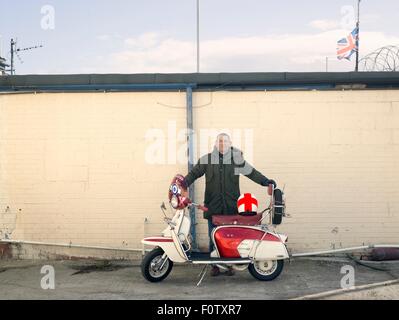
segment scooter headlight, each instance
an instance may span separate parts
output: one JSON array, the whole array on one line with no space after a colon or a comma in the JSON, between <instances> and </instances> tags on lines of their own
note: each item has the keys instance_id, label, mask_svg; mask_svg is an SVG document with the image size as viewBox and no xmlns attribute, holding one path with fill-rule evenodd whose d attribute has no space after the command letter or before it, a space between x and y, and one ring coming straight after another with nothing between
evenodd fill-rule
<instances>
[{"instance_id":1,"label":"scooter headlight","mask_svg":"<svg viewBox=\"0 0 399 320\"><path fill-rule=\"evenodd\" d=\"M177 209L179 205L179 200L177 196L175 195L174 194L171 198L170 202L171 206L175 209Z\"/></svg>"},{"instance_id":2,"label":"scooter headlight","mask_svg":"<svg viewBox=\"0 0 399 320\"><path fill-rule=\"evenodd\" d=\"M171 185L170 190L174 196L175 195L181 194L181 191L177 184L173 184L174 185Z\"/></svg>"}]
</instances>

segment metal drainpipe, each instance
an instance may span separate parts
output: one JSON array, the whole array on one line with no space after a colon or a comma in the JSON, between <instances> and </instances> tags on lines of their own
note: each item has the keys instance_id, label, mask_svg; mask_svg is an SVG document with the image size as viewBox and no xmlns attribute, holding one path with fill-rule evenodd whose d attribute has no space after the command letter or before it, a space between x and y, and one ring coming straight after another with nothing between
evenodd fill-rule
<instances>
[{"instance_id":1,"label":"metal drainpipe","mask_svg":"<svg viewBox=\"0 0 399 320\"><path fill-rule=\"evenodd\" d=\"M193 136L194 132L193 127L193 89L191 86L187 86L186 93L186 97L187 103L186 101L187 117L187 136L188 168L188 172L192 171L194 159L193 156L194 147ZM190 209L190 215L192 223L191 226L191 234L193 241L192 246L195 250L199 247L197 245L196 232L196 210L193 206ZM193 201L195 201L195 187L193 183L189 189L189 198Z\"/></svg>"},{"instance_id":2,"label":"metal drainpipe","mask_svg":"<svg viewBox=\"0 0 399 320\"><path fill-rule=\"evenodd\" d=\"M295 258L296 257L302 257L320 255L335 253L350 252L362 250L366 249L383 248L399 248L399 245L395 244L392 245L388 244L384 244L376 245L372 244L370 245L361 246L355 247L351 247L336 249L320 251L309 252L292 254L291 257Z\"/></svg>"},{"instance_id":3,"label":"metal drainpipe","mask_svg":"<svg viewBox=\"0 0 399 320\"><path fill-rule=\"evenodd\" d=\"M142 248L138 249L134 248L116 248L101 246L95 246L83 245L68 243L70 244L64 243L56 243L44 242L30 241L18 240L0 239L0 243L15 244L41 245L48 246L62 247L71 248L95 249L102 250L123 251L138 252L143 252ZM148 251L150 250L145 250Z\"/></svg>"}]
</instances>

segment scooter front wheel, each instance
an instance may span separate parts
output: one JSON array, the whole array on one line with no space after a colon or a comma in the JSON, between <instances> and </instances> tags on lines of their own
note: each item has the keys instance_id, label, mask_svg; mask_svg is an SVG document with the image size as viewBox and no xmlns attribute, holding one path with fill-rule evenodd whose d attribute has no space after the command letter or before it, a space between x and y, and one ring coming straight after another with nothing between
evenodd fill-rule
<instances>
[{"instance_id":1,"label":"scooter front wheel","mask_svg":"<svg viewBox=\"0 0 399 320\"><path fill-rule=\"evenodd\" d=\"M271 260L269 261L256 261L248 266L248 269L251 275L255 278L262 281L269 281L273 280L279 276L283 269L284 264L284 260Z\"/></svg>"},{"instance_id":2,"label":"scooter front wheel","mask_svg":"<svg viewBox=\"0 0 399 320\"><path fill-rule=\"evenodd\" d=\"M173 262L167 257L163 258L164 252L161 248L155 248L145 256L142 262L141 267L142 274L145 279L151 282L159 282L163 280L168 276L171 271L173 266Z\"/></svg>"}]
</instances>

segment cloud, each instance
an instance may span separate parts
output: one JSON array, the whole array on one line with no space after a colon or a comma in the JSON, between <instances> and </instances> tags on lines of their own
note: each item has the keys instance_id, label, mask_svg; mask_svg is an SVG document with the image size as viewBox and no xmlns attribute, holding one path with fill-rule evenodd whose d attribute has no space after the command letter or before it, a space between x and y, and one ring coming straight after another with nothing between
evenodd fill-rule
<instances>
[{"instance_id":1,"label":"cloud","mask_svg":"<svg viewBox=\"0 0 399 320\"><path fill-rule=\"evenodd\" d=\"M143 34L138 37L134 38L128 38L124 41L127 47L131 48L132 49L147 49L153 47L158 43L160 42L160 37L161 37L160 33L153 32L149 32Z\"/></svg>"},{"instance_id":2,"label":"cloud","mask_svg":"<svg viewBox=\"0 0 399 320\"><path fill-rule=\"evenodd\" d=\"M228 37L211 40L205 40L201 42L201 72L222 72L267 71L271 72L288 71L325 71L326 57L329 57L329 63L330 71L346 71L353 70L353 62L336 60L336 41L347 35L349 31L342 29L336 29L310 34L305 33L238 37ZM154 32L143 34L137 37L124 39L125 49L103 56L94 61L96 65L89 65L85 71L101 73L117 72L122 73L149 73L196 72L196 51L195 42L177 39ZM363 31L361 35L361 57L382 46L393 44L399 44L399 36L390 36L381 32L375 32Z\"/></svg>"},{"instance_id":3,"label":"cloud","mask_svg":"<svg viewBox=\"0 0 399 320\"><path fill-rule=\"evenodd\" d=\"M369 13L367 14L362 14L361 19L361 23L364 24L372 24L376 25L381 19L382 18L379 14Z\"/></svg>"},{"instance_id":4,"label":"cloud","mask_svg":"<svg viewBox=\"0 0 399 320\"><path fill-rule=\"evenodd\" d=\"M314 20L310 22L309 25L310 26L313 28L324 31L329 30L338 29L340 26L340 22L335 20Z\"/></svg>"},{"instance_id":5,"label":"cloud","mask_svg":"<svg viewBox=\"0 0 399 320\"><path fill-rule=\"evenodd\" d=\"M307 25L318 30L324 31L340 29L353 29L356 24L356 17L353 11L353 16L348 16L344 17L339 20L331 20L327 19L313 20ZM372 13L368 13L361 16L361 26L368 25L375 26L381 18L381 16L377 14Z\"/></svg>"},{"instance_id":6,"label":"cloud","mask_svg":"<svg viewBox=\"0 0 399 320\"><path fill-rule=\"evenodd\" d=\"M188 41L184 41L171 38L162 38L158 33L147 33L135 38L125 39L126 49L112 54L107 60L109 61L109 67L114 68L119 72L131 72L135 73L140 72L191 72L194 68L194 63L195 49L194 43Z\"/></svg>"}]
</instances>

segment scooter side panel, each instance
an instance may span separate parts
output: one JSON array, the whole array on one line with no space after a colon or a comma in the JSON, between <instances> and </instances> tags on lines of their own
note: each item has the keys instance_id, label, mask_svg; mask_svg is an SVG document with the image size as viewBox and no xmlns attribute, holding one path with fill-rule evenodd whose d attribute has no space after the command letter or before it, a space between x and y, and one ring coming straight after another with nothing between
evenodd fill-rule
<instances>
[{"instance_id":1,"label":"scooter side panel","mask_svg":"<svg viewBox=\"0 0 399 320\"><path fill-rule=\"evenodd\" d=\"M253 240L260 240L265 235L264 231L254 228L236 226L231 226L227 227L218 227L214 233L214 237L220 256L226 258L240 258L241 256L238 250L238 247L242 241L246 239Z\"/></svg>"},{"instance_id":2,"label":"scooter side panel","mask_svg":"<svg viewBox=\"0 0 399 320\"><path fill-rule=\"evenodd\" d=\"M253 258L258 261L273 260L280 260L289 258L289 255L285 245L281 242L271 241L260 241L260 243L256 246L256 250L254 252Z\"/></svg>"}]
</instances>

